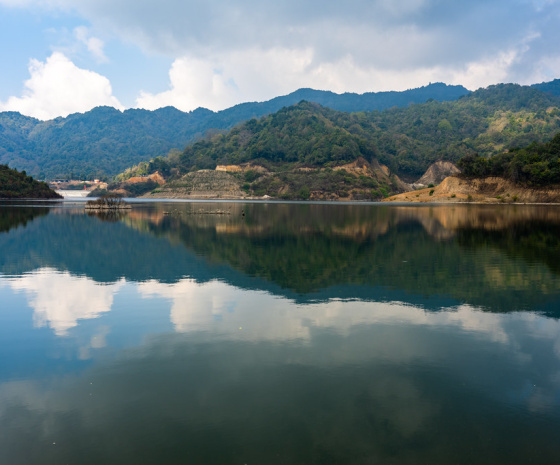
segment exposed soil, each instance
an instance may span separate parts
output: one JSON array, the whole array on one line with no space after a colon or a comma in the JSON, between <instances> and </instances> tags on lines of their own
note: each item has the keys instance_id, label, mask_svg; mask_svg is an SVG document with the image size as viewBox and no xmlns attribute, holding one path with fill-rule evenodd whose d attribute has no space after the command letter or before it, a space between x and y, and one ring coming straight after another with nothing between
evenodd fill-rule
<instances>
[{"instance_id":1,"label":"exposed soil","mask_svg":"<svg viewBox=\"0 0 560 465\"><path fill-rule=\"evenodd\" d=\"M211 170L200 170L195 172L189 173L178 180L166 184L161 186L150 193L143 195L142 198L182 198L205 199L241 199L247 197L245 193L241 190L240 181L228 172Z\"/></svg>"},{"instance_id":2,"label":"exposed soil","mask_svg":"<svg viewBox=\"0 0 560 465\"><path fill-rule=\"evenodd\" d=\"M258 165L250 164L242 165L234 165L220 166L218 170L202 170L190 173L177 180L160 186L150 193L143 195L142 198L226 199L237 199L272 198L268 196L260 197L253 197L242 189L242 177L231 173L246 172L250 170L254 171L265 177L274 177L275 174ZM359 158L354 162L333 168L333 171L345 170L348 174L357 178L366 177L374 180L381 185L392 185L394 190L401 191L410 190L410 185L405 183L396 176L390 174L388 169L377 162L369 163L364 158ZM344 196L325 190L318 190L310 189L309 200L319 200L346 201L367 199L372 188L362 188L349 185ZM275 192L268 192L274 198L281 198L290 191L290 186L285 183L281 183ZM310 177L321 168L297 167L292 172L304 174L309 172Z\"/></svg>"},{"instance_id":3,"label":"exposed soil","mask_svg":"<svg viewBox=\"0 0 560 465\"><path fill-rule=\"evenodd\" d=\"M452 176L445 179L437 186L433 188L426 188L407 192L390 197L383 201L390 202L405 202L444 203L471 202L478 203L560 203L560 186L541 188L529 188L518 185L502 178L492 177L481 179L465 179Z\"/></svg>"}]
</instances>

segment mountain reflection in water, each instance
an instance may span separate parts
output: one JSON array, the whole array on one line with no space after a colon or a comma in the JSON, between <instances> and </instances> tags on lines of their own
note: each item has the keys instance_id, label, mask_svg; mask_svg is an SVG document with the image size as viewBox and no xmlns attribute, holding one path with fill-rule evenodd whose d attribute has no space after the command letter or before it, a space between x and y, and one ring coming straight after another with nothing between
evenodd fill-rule
<instances>
[{"instance_id":1,"label":"mountain reflection in water","mask_svg":"<svg viewBox=\"0 0 560 465\"><path fill-rule=\"evenodd\" d=\"M38 208L0 207L0 426L0 463L122 463L291 463L496 464L559 463L557 432L560 425L560 271L560 209L553 207L493 206L398 207L390 205L191 203L137 203L128 214L109 217L90 216L75 207Z\"/></svg>"},{"instance_id":2,"label":"mountain reflection in water","mask_svg":"<svg viewBox=\"0 0 560 465\"><path fill-rule=\"evenodd\" d=\"M381 207L317 205L286 205L234 204L229 206L231 215L196 215L197 210L212 209L210 205L185 205L181 215L165 216L161 210L134 212L126 219L131 226L185 245L187 249L214 263L224 263L248 276L255 276L289 291L305 296L318 293L333 297L333 288L342 286L340 297L352 297L351 285L360 298L373 291L372 299L378 300L380 287L387 291L425 296L449 297L496 311L504 311L531 308L536 303L555 299L559 288L560 224L560 209L553 207L486 207L482 206L428 207Z\"/></svg>"},{"instance_id":3,"label":"mountain reflection in water","mask_svg":"<svg viewBox=\"0 0 560 465\"><path fill-rule=\"evenodd\" d=\"M459 303L469 303L493 311L522 310L555 300L559 287L560 209L554 207L514 206L390 207L382 206L303 204L218 204L228 215L198 214L216 210L216 204L150 204L135 209L113 224L83 215L54 210L46 218L40 218L23 231L26 240L4 246L9 237L0 236L0 247L7 252L0 259L0 273L20 274L46 266L77 275L86 275L97 281L115 282L122 278L133 281L154 280L173 283L186 276L200 282L219 279L237 286L261 289L303 301L335 297L380 299L386 294L397 300L436 298L452 299ZM172 208L174 215L164 214Z\"/></svg>"}]
</instances>

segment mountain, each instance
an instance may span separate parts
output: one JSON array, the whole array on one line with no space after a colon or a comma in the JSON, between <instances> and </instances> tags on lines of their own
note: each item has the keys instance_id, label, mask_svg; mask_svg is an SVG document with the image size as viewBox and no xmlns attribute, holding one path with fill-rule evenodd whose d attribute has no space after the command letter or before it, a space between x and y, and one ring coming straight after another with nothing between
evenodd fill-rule
<instances>
[{"instance_id":1,"label":"mountain","mask_svg":"<svg viewBox=\"0 0 560 465\"><path fill-rule=\"evenodd\" d=\"M473 178L483 178L493 176L507 179L515 183L531 187L541 187L553 185L560 185L560 132L549 143L533 143L526 147L512 149L488 159L473 154L463 157L458 164L462 171L464 177Z\"/></svg>"},{"instance_id":2,"label":"mountain","mask_svg":"<svg viewBox=\"0 0 560 465\"><path fill-rule=\"evenodd\" d=\"M407 181L413 181L423 174L430 165L439 160L456 162L465 155L475 153L485 157L492 156L510 148L524 146L534 142L547 142L560 130L560 98L540 91L534 88L512 84L500 84L476 91L453 102L429 102L404 108L395 108L382 112L374 113L368 116L375 129L373 141L379 154L379 160Z\"/></svg>"},{"instance_id":3,"label":"mountain","mask_svg":"<svg viewBox=\"0 0 560 465\"><path fill-rule=\"evenodd\" d=\"M36 199L52 199L63 198L49 187L45 182L39 182L28 176L25 171L21 172L11 169L6 165L0 165L0 199L21 199L25 198Z\"/></svg>"},{"instance_id":4,"label":"mountain","mask_svg":"<svg viewBox=\"0 0 560 465\"><path fill-rule=\"evenodd\" d=\"M531 88L532 87L543 92L545 92L560 97L560 79L556 79L550 82L545 82L537 84L532 85Z\"/></svg>"},{"instance_id":5,"label":"mountain","mask_svg":"<svg viewBox=\"0 0 560 465\"><path fill-rule=\"evenodd\" d=\"M182 154L153 160L128 171L123 177L146 174L158 171L165 176L176 179L188 172L200 169L214 169L219 165L257 164L269 171L279 172L297 168L335 168L363 158L369 163L378 162L389 167L389 171L410 182L419 178L432 163L441 160L456 162L465 155L476 153L486 157L500 153L509 148L527 145L533 141L543 142L551 139L560 129L560 98L541 92L534 88L508 84L481 89L452 102L431 101L402 108L392 108L384 111L347 113L333 110L313 103L303 102L259 119L253 119L237 126L226 134L217 134L188 146Z\"/></svg>"},{"instance_id":6,"label":"mountain","mask_svg":"<svg viewBox=\"0 0 560 465\"><path fill-rule=\"evenodd\" d=\"M305 100L343 111L366 111L381 110L396 106L404 106L432 99L441 101L454 100L469 93L464 87L435 83L427 86L402 92L386 92L359 94L346 93L341 95L330 92L307 89L301 89L293 93L264 102L244 103L219 112L200 108L188 113L169 107L152 111L132 109L121 112L111 107L99 107L82 114L78 113L48 121L42 121L13 112L0 112L0 162L28 172L41 179L72 178L89 179L110 177L137 163L166 154L173 149L182 149L210 132L223 131L251 118L260 117Z\"/></svg>"}]
</instances>

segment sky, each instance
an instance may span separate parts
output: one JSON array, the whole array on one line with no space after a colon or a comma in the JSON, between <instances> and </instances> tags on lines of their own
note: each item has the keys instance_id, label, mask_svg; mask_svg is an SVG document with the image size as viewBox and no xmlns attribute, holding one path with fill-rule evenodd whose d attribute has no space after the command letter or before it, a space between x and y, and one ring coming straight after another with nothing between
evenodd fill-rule
<instances>
[{"instance_id":1,"label":"sky","mask_svg":"<svg viewBox=\"0 0 560 465\"><path fill-rule=\"evenodd\" d=\"M434 82L463 85L471 90L502 82L529 84L560 78L560 0L158 0L0 0L0 111L15 111L44 120L88 110L99 105L109 105L119 109L136 108L155 109L169 105L188 112L201 106L216 111L247 101L262 101L306 87L337 92L374 92L415 88Z\"/></svg>"}]
</instances>

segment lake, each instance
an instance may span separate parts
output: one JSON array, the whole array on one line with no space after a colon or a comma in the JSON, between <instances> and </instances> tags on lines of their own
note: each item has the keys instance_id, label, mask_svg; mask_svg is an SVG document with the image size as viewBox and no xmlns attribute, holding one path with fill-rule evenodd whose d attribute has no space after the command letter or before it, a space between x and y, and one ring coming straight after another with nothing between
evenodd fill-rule
<instances>
[{"instance_id":1,"label":"lake","mask_svg":"<svg viewBox=\"0 0 560 465\"><path fill-rule=\"evenodd\" d=\"M474 464L560 464L560 208L555 206L419 206L371 204L136 202L130 212L110 215L86 214L80 202L37 203L3 202L0 208L0 463L5 464Z\"/></svg>"}]
</instances>

